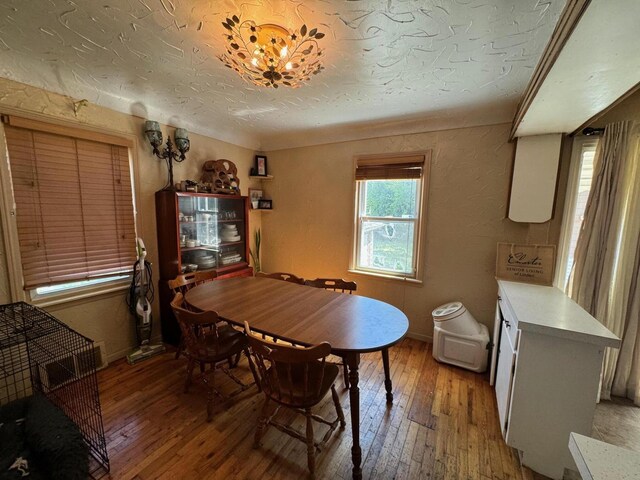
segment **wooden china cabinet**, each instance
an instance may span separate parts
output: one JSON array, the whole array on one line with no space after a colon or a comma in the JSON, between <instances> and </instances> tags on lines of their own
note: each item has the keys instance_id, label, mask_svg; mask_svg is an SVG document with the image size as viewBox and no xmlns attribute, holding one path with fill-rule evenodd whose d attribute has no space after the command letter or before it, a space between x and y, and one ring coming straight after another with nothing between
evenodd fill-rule
<instances>
[{"instance_id":1,"label":"wooden china cabinet","mask_svg":"<svg viewBox=\"0 0 640 480\"><path fill-rule=\"evenodd\" d=\"M165 342L175 345L179 343L180 331L170 306L173 295L167 285L167 281L182 273L193 271L213 271L219 279L240 276L251 276L254 270L248 265L249 251L249 197L233 195L209 194L163 190L156 192L156 214L160 279L159 283L162 335Z\"/></svg>"}]
</instances>

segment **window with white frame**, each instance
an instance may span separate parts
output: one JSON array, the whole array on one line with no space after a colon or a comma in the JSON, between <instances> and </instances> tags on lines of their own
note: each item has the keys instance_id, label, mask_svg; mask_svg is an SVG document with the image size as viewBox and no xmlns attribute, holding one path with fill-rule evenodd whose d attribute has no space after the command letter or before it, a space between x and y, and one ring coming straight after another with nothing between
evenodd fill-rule
<instances>
[{"instance_id":1,"label":"window with white frame","mask_svg":"<svg viewBox=\"0 0 640 480\"><path fill-rule=\"evenodd\" d=\"M14 205L11 215L15 220L15 242L20 258L21 286L33 300L99 287L103 288L107 284L127 280L136 257L135 240L136 236L132 180L129 153L130 141L122 138L11 116L2 116Z\"/></svg>"},{"instance_id":2,"label":"window with white frame","mask_svg":"<svg viewBox=\"0 0 640 480\"><path fill-rule=\"evenodd\" d=\"M357 272L410 279L418 279L419 246L421 233L423 194L427 162L424 154L362 157L357 159L356 172L356 203L355 236L352 269Z\"/></svg>"},{"instance_id":3,"label":"window with white frame","mask_svg":"<svg viewBox=\"0 0 640 480\"><path fill-rule=\"evenodd\" d=\"M556 282L558 287L565 291L573 266L575 251L584 216L593 178L594 161L598 139L598 137L578 137L574 140L569 177L565 201L565 207L560 245L561 249L558 261L557 276Z\"/></svg>"}]
</instances>

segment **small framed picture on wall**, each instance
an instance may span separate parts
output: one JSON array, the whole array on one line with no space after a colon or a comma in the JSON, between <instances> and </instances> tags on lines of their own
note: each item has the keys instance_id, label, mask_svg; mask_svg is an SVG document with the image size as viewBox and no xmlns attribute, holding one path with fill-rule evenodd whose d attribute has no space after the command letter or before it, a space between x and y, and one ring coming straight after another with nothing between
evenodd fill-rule
<instances>
[{"instance_id":1,"label":"small framed picture on wall","mask_svg":"<svg viewBox=\"0 0 640 480\"><path fill-rule=\"evenodd\" d=\"M272 209L272 200L268 199L260 199L259 202L259 209L270 210Z\"/></svg>"},{"instance_id":2,"label":"small framed picture on wall","mask_svg":"<svg viewBox=\"0 0 640 480\"><path fill-rule=\"evenodd\" d=\"M263 198L263 191L260 189L251 189L250 187L249 192L249 197L251 204L251 208L254 209L258 209L259 207L259 200Z\"/></svg>"},{"instance_id":3,"label":"small framed picture on wall","mask_svg":"<svg viewBox=\"0 0 640 480\"><path fill-rule=\"evenodd\" d=\"M262 155L256 155L255 158L255 170L257 175L260 176L267 176L267 157Z\"/></svg>"},{"instance_id":4,"label":"small framed picture on wall","mask_svg":"<svg viewBox=\"0 0 640 480\"><path fill-rule=\"evenodd\" d=\"M248 191L249 193L250 201L257 201L263 198L263 191L260 189L254 189L250 188Z\"/></svg>"}]
</instances>

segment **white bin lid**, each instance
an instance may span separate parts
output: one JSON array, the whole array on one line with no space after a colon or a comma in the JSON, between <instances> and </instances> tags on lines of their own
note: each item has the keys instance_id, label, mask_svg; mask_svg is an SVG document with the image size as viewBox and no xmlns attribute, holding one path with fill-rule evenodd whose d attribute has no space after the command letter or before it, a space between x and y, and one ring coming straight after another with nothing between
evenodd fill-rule
<instances>
[{"instance_id":1,"label":"white bin lid","mask_svg":"<svg viewBox=\"0 0 640 480\"><path fill-rule=\"evenodd\" d=\"M442 321L457 317L465 311L464 305L460 302L450 302L452 303L445 304L438 307L432 311L432 316L435 321Z\"/></svg>"}]
</instances>

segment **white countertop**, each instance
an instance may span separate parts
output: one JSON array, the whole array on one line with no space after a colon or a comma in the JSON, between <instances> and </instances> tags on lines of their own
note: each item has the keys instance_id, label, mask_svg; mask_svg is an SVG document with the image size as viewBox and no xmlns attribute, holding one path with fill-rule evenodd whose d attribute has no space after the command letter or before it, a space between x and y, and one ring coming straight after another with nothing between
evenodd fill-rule
<instances>
[{"instance_id":1,"label":"white countertop","mask_svg":"<svg viewBox=\"0 0 640 480\"><path fill-rule=\"evenodd\" d=\"M560 290L554 287L533 285L529 284L498 280L501 299L516 317L519 330L555 336L588 343L619 348L620 344L620 339Z\"/></svg>"},{"instance_id":2,"label":"white countertop","mask_svg":"<svg viewBox=\"0 0 640 480\"><path fill-rule=\"evenodd\" d=\"M640 453L625 449L575 433L570 433L569 448L583 480L640 480Z\"/></svg>"}]
</instances>

